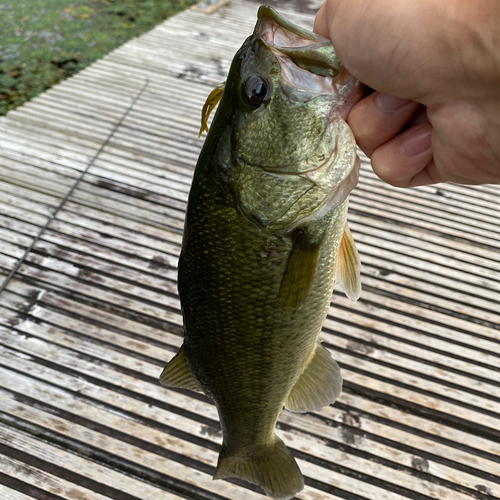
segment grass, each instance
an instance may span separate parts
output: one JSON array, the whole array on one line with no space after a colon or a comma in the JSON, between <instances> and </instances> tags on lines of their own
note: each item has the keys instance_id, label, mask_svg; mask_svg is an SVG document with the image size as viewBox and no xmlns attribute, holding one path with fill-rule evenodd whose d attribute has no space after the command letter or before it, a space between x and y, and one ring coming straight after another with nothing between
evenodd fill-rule
<instances>
[{"instance_id":1,"label":"grass","mask_svg":"<svg viewBox=\"0 0 500 500\"><path fill-rule=\"evenodd\" d=\"M35 0L0 0L0 115L3 115L57 83L75 73L126 41L148 30L168 17L196 2L196 0Z\"/></svg>"}]
</instances>

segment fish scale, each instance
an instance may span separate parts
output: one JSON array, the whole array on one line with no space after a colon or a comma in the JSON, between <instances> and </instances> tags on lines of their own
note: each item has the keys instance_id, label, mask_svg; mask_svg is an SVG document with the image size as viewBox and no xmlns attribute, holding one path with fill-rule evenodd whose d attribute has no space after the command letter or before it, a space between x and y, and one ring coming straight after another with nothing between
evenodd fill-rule
<instances>
[{"instance_id":1,"label":"fish scale","mask_svg":"<svg viewBox=\"0 0 500 500\"><path fill-rule=\"evenodd\" d=\"M200 196L202 202L189 209L187 218L194 221L187 229L181 259L180 288L186 327L186 354L193 372L198 373L204 389L213 397L225 422L237 422L242 414L246 425L261 424L263 417L254 411L260 411L261 395L265 391L265 404L269 405L267 419L272 430L288 394L302 367L314 348L329 304L335 275L335 259L345 223L345 203L322 221L328 234L318 258L319 265L326 271L316 275L308 296L297 311L283 311L279 304L279 289L292 246L290 236L268 237L239 216L236 210L223 207L214 210L213 200L216 196ZM244 438L250 443L259 439L258 433L247 427ZM265 248L280 255L280 259L271 260L261 256ZM211 188L207 180L202 180L205 195ZM315 314L303 314L312 309ZM253 386L258 394L251 394Z\"/></svg>"},{"instance_id":2,"label":"fish scale","mask_svg":"<svg viewBox=\"0 0 500 500\"><path fill-rule=\"evenodd\" d=\"M203 391L215 401L224 437L215 478L238 477L260 485L274 499L289 499L303 488L303 477L294 459L273 430L283 407L298 412L312 411L334 402L341 390L341 371L326 349L317 341L330 304L335 278L339 278L350 298L359 296L359 258L346 224L348 193L357 182L359 163L354 139L345 121L345 112L359 99L359 83L341 68L329 41L288 23L269 7L260 7L256 29L235 56L226 83L218 86L208 97L202 113L202 131L207 129L207 116L220 98L220 103L199 158L189 196L179 268L178 286L183 312L185 336L183 346L166 367L159 380L165 385ZM272 36L287 31L278 39L290 41L292 49L276 46ZM301 69L291 68L296 56ZM300 85L300 93L294 96L294 84ZM300 74L300 83L289 79Z\"/></svg>"}]
</instances>

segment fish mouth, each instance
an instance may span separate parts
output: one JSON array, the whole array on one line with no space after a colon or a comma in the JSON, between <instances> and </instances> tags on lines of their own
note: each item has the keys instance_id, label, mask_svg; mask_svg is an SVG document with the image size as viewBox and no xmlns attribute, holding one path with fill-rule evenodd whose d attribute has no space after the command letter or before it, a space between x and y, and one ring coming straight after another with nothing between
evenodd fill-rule
<instances>
[{"instance_id":1,"label":"fish mouth","mask_svg":"<svg viewBox=\"0 0 500 500\"><path fill-rule=\"evenodd\" d=\"M273 50L289 57L296 66L313 74L324 77L334 77L340 72L342 65L336 54L335 50L328 39L295 25L283 17L270 6L261 6L257 14L258 22L255 28L254 36L259 37Z\"/></svg>"},{"instance_id":2,"label":"fish mouth","mask_svg":"<svg viewBox=\"0 0 500 500\"><path fill-rule=\"evenodd\" d=\"M268 6L260 6L258 13L258 22L255 28L254 36L260 38L275 55L280 66L280 86L283 93L289 98L297 102L306 102L321 95L332 95L332 112L337 113L345 120L350 110L361 97L361 84L342 65L331 43L328 39L295 25L281 16L278 12Z\"/></svg>"}]
</instances>

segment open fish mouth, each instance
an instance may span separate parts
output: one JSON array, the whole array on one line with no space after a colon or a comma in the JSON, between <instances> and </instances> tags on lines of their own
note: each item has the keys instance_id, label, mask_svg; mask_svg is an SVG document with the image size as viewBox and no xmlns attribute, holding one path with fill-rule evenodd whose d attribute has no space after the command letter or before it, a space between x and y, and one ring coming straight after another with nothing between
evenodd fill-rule
<instances>
[{"instance_id":1,"label":"open fish mouth","mask_svg":"<svg viewBox=\"0 0 500 500\"><path fill-rule=\"evenodd\" d=\"M334 95L335 106L331 109L345 120L350 109L359 98L359 82L344 69L329 40L321 36L292 24L270 7L261 5L258 14L259 21L256 26L254 34L266 43L269 48L276 56L280 66L280 84L282 92L289 98L295 101L306 102L320 95Z\"/></svg>"},{"instance_id":2,"label":"open fish mouth","mask_svg":"<svg viewBox=\"0 0 500 500\"><path fill-rule=\"evenodd\" d=\"M253 35L259 37L273 50L278 51L287 56L299 67L319 76L328 77L334 77L340 72L342 65L336 54L335 50L328 39L292 24L281 16L273 8L266 6L260 6L258 13L258 22Z\"/></svg>"},{"instance_id":3,"label":"open fish mouth","mask_svg":"<svg viewBox=\"0 0 500 500\"><path fill-rule=\"evenodd\" d=\"M261 29L260 34L263 40L278 47L292 48L293 47L303 47L312 45L325 44L331 43L326 38L308 31L301 29L297 31L296 26L283 26L281 23L281 18L274 14L272 10L269 8L259 11L260 19L257 30Z\"/></svg>"}]
</instances>

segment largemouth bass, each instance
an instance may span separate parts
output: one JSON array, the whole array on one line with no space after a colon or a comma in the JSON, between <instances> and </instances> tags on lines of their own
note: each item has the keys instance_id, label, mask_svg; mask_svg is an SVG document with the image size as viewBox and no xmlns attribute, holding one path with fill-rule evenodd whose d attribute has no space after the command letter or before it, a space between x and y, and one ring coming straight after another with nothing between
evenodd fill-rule
<instances>
[{"instance_id":1,"label":"largemouth bass","mask_svg":"<svg viewBox=\"0 0 500 500\"><path fill-rule=\"evenodd\" d=\"M360 96L358 82L343 69L330 42L285 20L270 7L261 6L255 30L234 57L227 80L210 94L203 112L202 130L207 128L207 116L221 99L199 158L189 198L179 269L178 286L184 319L185 337L183 345L161 374L160 382L167 386L200 390L215 400L224 436L215 479L236 476L261 485L271 498L289 499L303 488L303 477L294 459L273 430L283 407L295 412L314 411L334 402L340 393L342 382L339 366L317 339L327 314L336 276L349 297L356 300L360 292L358 255L346 223L348 196L357 182L359 165L354 138L344 119Z\"/></svg>"}]
</instances>

